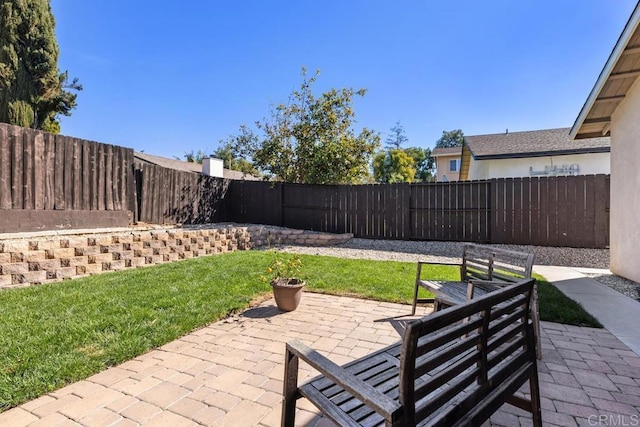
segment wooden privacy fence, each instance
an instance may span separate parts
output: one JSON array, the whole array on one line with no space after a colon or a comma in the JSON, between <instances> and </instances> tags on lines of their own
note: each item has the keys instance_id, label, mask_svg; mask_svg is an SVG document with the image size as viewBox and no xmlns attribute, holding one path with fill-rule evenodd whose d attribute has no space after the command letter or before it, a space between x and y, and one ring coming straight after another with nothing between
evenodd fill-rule
<instances>
[{"instance_id":1,"label":"wooden privacy fence","mask_svg":"<svg viewBox=\"0 0 640 427\"><path fill-rule=\"evenodd\" d=\"M57 229L126 226L132 222L163 223L202 223L222 221L269 224L336 233L351 233L360 238L438 240L601 248L609 245L609 175L499 179L482 181L420 184L332 185L308 185L247 181L231 181L140 163L135 163L132 149L56 135L0 123L0 233Z\"/></svg>"},{"instance_id":2,"label":"wooden privacy fence","mask_svg":"<svg viewBox=\"0 0 640 427\"><path fill-rule=\"evenodd\" d=\"M128 225L134 202L132 165L133 159L133 150L116 146L96 143L60 135L55 135L0 123L0 209L3 213L0 222L0 231L19 231L33 226L46 229L67 226L94 226L97 222L105 225Z\"/></svg>"},{"instance_id":3,"label":"wooden privacy fence","mask_svg":"<svg viewBox=\"0 0 640 427\"><path fill-rule=\"evenodd\" d=\"M139 221L151 223L203 223L221 221L224 197L228 181L148 164L134 164L134 153L132 149L43 132L0 123L0 233L75 228L120 227Z\"/></svg>"},{"instance_id":4,"label":"wooden privacy fence","mask_svg":"<svg viewBox=\"0 0 640 427\"><path fill-rule=\"evenodd\" d=\"M495 243L604 248L609 242L609 175L593 175L573 177L495 179L485 181L421 184L387 184L352 186L328 186L232 181L226 196L228 221L260 223L336 233L352 233L357 237L371 238L464 241Z\"/></svg>"},{"instance_id":5,"label":"wooden privacy fence","mask_svg":"<svg viewBox=\"0 0 640 427\"><path fill-rule=\"evenodd\" d=\"M224 198L229 181L194 173L175 170L149 164L136 163L135 167L136 183L136 221L158 224L171 223L182 223L189 224L218 222L222 220Z\"/></svg>"}]
</instances>

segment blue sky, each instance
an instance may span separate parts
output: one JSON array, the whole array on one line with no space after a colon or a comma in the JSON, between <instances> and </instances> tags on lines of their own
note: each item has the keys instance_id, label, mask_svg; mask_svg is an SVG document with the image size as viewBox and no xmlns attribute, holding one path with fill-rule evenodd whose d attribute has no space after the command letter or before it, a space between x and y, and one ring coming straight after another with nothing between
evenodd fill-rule
<instances>
[{"instance_id":1,"label":"blue sky","mask_svg":"<svg viewBox=\"0 0 640 427\"><path fill-rule=\"evenodd\" d=\"M367 95L354 101L358 124L379 131L383 140L391 127L400 119L409 139L409 146L432 147L443 131L460 128L469 135L571 126L637 2L633 0L601 0L381 1L377 0L307 1L233 1L195 0L182 2L161 0L52 0L60 52L59 66L85 85L72 116L62 120L62 134L119 145L167 157L180 156L191 150L213 151L221 140L236 132L240 124L251 124L268 116L270 105L284 101L299 83L301 66L320 71L316 92L335 87L367 88Z\"/></svg>"}]
</instances>

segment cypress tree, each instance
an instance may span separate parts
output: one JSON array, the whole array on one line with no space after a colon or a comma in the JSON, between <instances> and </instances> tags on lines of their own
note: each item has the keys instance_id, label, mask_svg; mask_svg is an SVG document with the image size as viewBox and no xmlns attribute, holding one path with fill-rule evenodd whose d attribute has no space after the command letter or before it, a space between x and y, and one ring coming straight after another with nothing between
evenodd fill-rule
<instances>
[{"instance_id":1,"label":"cypress tree","mask_svg":"<svg viewBox=\"0 0 640 427\"><path fill-rule=\"evenodd\" d=\"M57 41L55 37L55 21L51 11L50 0L0 0L0 121L26 127L39 129L54 133L59 133L59 123L56 118L58 114L70 115L70 111L75 108L77 94L68 90L83 90L76 79L69 83L67 72L60 72L58 68L58 59L59 53Z\"/></svg>"}]
</instances>

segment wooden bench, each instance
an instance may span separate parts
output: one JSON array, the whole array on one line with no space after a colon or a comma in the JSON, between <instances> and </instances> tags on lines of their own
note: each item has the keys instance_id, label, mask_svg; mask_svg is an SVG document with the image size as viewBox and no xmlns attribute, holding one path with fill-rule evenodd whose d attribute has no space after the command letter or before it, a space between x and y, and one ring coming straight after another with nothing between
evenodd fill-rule
<instances>
[{"instance_id":1,"label":"wooden bench","mask_svg":"<svg viewBox=\"0 0 640 427\"><path fill-rule=\"evenodd\" d=\"M413 301L412 314L415 314L417 303L422 302L433 302L435 311L439 310L444 306L450 306L462 303L474 297L482 296L501 287L532 276L534 257L532 253L507 250L479 244L468 243L464 245L462 263L418 262ZM447 281L422 279L422 268L424 264L439 265L454 265L460 267L460 281ZM539 342L540 333L537 291L534 286L531 305L535 337ZM435 299L418 299L418 291L421 286L435 295ZM537 357L541 359L541 349L538 343L536 347Z\"/></svg>"},{"instance_id":2,"label":"wooden bench","mask_svg":"<svg viewBox=\"0 0 640 427\"><path fill-rule=\"evenodd\" d=\"M533 413L533 425L541 426L541 413L533 331L529 316L531 296L535 280L528 279L464 303L408 323L401 342L342 366L337 365L299 341L288 342L286 347L282 426L294 426L296 399L305 397L338 426L352 426L479 425L486 420L506 402ZM297 385L298 367L300 358L322 374L301 386ZM529 380L530 400L513 394Z\"/></svg>"}]
</instances>

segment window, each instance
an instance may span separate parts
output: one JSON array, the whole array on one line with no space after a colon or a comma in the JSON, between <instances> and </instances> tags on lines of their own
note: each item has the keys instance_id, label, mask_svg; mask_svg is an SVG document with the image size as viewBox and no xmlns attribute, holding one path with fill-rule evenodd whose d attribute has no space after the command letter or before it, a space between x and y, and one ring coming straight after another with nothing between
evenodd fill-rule
<instances>
[{"instance_id":1,"label":"window","mask_svg":"<svg viewBox=\"0 0 640 427\"><path fill-rule=\"evenodd\" d=\"M449 163L449 171L451 172L455 172L460 170L460 159L456 159L454 160L450 160Z\"/></svg>"}]
</instances>

